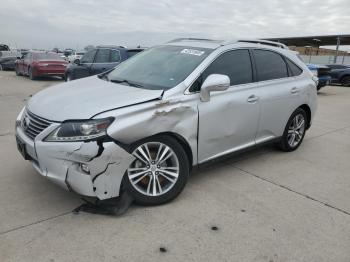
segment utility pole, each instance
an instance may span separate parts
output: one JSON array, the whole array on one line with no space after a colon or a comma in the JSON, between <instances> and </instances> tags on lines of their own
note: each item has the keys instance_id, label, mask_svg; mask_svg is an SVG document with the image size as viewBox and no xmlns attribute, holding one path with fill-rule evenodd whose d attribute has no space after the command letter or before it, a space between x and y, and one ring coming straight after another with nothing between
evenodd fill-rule
<instances>
[{"instance_id":1,"label":"utility pole","mask_svg":"<svg viewBox=\"0 0 350 262\"><path fill-rule=\"evenodd\" d=\"M336 50L336 54L335 54L333 63L335 64L337 61L338 54L339 50L340 42L340 38L341 37L337 36L337 41Z\"/></svg>"}]
</instances>

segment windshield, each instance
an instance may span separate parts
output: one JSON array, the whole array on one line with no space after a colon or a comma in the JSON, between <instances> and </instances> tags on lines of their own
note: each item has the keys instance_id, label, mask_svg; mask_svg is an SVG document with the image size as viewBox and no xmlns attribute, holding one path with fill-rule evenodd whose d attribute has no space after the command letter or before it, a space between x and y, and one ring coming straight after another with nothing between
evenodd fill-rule
<instances>
[{"instance_id":1,"label":"windshield","mask_svg":"<svg viewBox=\"0 0 350 262\"><path fill-rule=\"evenodd\" d=\"M122 63L107 75L106 74L107 79L113 82L123 82L130 85L146 89L161 90L167 90L177 85L184 80L212 51L212 49L177 46L158 46L146 50L131 58Z\"/></svg>"},{"instance_id":2,"label":"windshield","mask_svg":"<svg viewBox=\"0 0 350 262\"><path fill-rule=\"evenodd\" d=\"M35 53L34 56L36 60L63 60L63 58L61 58L59 54L55 53Z\"/></svg>"}]
</instances>

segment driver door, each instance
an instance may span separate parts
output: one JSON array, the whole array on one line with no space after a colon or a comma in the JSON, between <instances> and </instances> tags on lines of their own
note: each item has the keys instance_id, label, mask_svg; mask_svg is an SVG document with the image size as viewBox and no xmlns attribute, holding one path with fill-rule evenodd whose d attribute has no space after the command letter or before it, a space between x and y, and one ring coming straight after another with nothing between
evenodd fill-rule
<instances>
[{"instance_id":1,"label":"driver door","mask_svg":"<svg viewBox=\"0 0 350 262\"><path fill-rule=\"evenodd\" d=\"M91 75L90 72L90 70L96 54L97 49L93 49L93 50L88 51L81 59L79 64L74 68L74 75L76 79L86 77Z\"/></svg>"},{"instance_id":2,"label":"driver door","mask_svg":"<svg viewBox=\"0 0 350 262\"><path fill-rule=\"evenodd\" d=\"M93 75L99 74L109 69L111 64L110 63L110 49L104 48L100 48L102 49L98 49L94 62L91 67L90 73Z\"/></svg>"},{"instance_id":3,"label":"driver door","mask_svg":"<svg viewBox=\"0 0 350 262\"><path fill-rule=\"evenodd\" d=\"M258 128L259 110L259 99L256 94L257 92L257 84L253 82L253 72L249 50L239 49L241 50L233 50L222 54L215 60L211 64L203 73L201 77L203 81L211 74L223 74L229 76L230 80L230 87L225 91L221 91L211 92L210 101L206 102L199 101L198 107L199 115L198 142L198 159L200 163L249 146L255 145L255 136Z\"/></svg>"}]
</instances>

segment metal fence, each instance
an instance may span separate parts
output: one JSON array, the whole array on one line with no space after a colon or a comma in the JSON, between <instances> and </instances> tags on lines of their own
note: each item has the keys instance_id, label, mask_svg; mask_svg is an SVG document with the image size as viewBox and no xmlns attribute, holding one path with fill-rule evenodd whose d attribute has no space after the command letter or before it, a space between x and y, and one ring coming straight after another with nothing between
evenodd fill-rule
<instances>
[{"instance_id":1,"label":"metal fence","mask_svg":"<svg viewBox=\"0 0 350 262\"><path fill-rule=\"evenodd\" d=\"M324 64L322 65L329 64L333 64L334 62L334 56L311 56L301 55L302 58L305 63L320 64ZM350 56L338 56L337 59L336 64L345 64L350 65Z\"/></svg>"}]
</instances>

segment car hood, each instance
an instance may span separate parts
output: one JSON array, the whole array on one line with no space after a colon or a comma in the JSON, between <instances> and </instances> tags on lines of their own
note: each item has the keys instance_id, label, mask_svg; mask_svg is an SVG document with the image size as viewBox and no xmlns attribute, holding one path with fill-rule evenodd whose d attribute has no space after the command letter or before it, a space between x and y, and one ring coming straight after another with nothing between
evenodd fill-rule
<instances>
[{"instance_id":1,"label":"car hood","mask_svg":"<svg viewBox=\"0 0 350 262\"><path fill-rule=\"evenodd\" d=\"M43 118L53 121L62 121L70 119L88 119L99 113L106 111L161 98L164 90L150 90L138 88L110 82L100 79L96 76L93 76L53 86L37 93L28 101L27 110Z\"/></svg>"}]
</instances>

